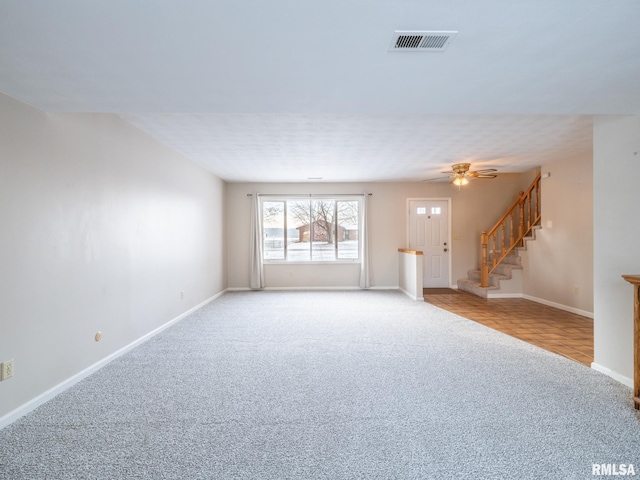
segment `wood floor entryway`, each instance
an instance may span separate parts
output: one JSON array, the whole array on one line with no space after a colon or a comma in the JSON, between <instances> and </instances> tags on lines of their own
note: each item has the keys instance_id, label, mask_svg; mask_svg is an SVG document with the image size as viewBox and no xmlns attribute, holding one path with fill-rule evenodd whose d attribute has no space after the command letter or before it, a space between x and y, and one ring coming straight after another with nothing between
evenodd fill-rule
<instances>
[{"instance_id":1,"label":"wood floor entryway","mask_svg":"<svg viewBox=\"0 0 640 480\"><path fill-rule=\"evenodd\" d=\"M445 293L441 291L425 292L425 301L446 310L547 350L561 355L590 367L593 360L593 319L523 299L486 299L465 292L452 290Z\"/></svg>"}]
</instances>

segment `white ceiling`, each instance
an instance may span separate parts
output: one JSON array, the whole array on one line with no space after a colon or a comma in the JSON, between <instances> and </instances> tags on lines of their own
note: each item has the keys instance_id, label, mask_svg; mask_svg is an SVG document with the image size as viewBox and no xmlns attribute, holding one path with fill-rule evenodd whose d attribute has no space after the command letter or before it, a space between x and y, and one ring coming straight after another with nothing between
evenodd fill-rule
<instances>
[{"instance_id":1,"label":"white ceiling","mask_svg":"<svg viewBox=\"0 0 640 480\"><path fill-rule=\"evenodd\" d=\"M320 2L281 0L152 0L89 2L82 0L4 0L0 2L0 91L36 107L50 112L94 112L115 113L228 181L304 181L309 177L323 177L324 181L419 180L433 176L453 163L470 160L474 168L496 167L505 172L526 170L541 163L591 149L592 114L640 114L640 3L636 0L327 0ZM454 30L459 32L445 53L388 52L388 46L394 30Z\"/></svg>"}]
</instances>

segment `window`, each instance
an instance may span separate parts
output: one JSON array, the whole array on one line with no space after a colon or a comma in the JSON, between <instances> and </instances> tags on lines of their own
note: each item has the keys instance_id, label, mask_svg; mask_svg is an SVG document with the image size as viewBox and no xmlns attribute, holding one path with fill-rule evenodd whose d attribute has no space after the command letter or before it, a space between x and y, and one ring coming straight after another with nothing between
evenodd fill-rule
<instances>
[{"instance_id":1,"label":"window","mask_svg":"<svg viewBox=\"0 0 640 480\"><path fill-rule=\"evenodd\" d=\"M355 261L359 260L360 200L350 197L321 198L315 197L300 198L272 197L261 199L262 221L264 240L264 262L312 262Z\"/></svg>"}]
</instances>

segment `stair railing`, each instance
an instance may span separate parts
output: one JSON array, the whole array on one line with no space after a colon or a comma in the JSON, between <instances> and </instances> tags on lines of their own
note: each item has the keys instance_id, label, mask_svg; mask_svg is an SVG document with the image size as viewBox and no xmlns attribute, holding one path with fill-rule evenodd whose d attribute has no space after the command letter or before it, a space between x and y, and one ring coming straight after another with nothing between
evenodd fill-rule
<instances>
[{"instance_id":1,"label":"stair railing","mask_svg":"<svg viewBox=\"0 0 640 480\"><path fill-rule=\"evenodd\" d=\"M520 192L518 198L489 232L483 231L481 235L481 287L485 288L489 286L489 276L504 259L514 248L523 246L525 237L529 235L533 227L540 224L540 181L541 177L540 172L525 192Z\"/></svg>"}]
</instances>

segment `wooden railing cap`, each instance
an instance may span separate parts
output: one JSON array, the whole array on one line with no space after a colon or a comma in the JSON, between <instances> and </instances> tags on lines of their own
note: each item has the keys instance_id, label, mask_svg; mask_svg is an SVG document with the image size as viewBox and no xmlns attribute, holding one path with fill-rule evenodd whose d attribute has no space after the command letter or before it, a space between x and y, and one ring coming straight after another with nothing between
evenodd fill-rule
<instances>
[{"instance_id":1,"label":"wooden railing cap","mask_svg":"<svg viewBox=\"0 0 640 480\"><path fill-rule=\"evenodd\" d=\"M410 250L411 249L398 248L398 252L403 253L414 255L423 255L423 253L422 251Z\"/></svg>"},{"instance_id":2,"label":"wooden railing cap","mask_svg":"<svg viewBox=\"0 0 640 480\"><path fill-rule=\"evenodd\" d=\"M640 275L636 274L637 275L622 275L622 279L623 278L628 282L634 284L640 284Z\"/></svg>"}]
</instances>

